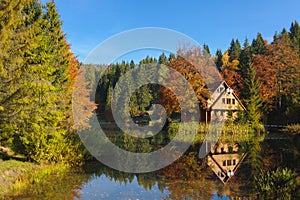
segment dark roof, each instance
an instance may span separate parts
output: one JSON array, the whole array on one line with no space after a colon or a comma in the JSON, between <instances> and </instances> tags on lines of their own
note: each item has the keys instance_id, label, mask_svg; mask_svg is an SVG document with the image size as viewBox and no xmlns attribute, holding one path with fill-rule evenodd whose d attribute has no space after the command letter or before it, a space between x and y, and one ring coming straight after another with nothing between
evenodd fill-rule
<instances>
[{"instance_id":1,"label":"dark roof","mask_svg":"<svg viewBox=\"0 0 300 200\"><path fill-rule=\"evenodd\" d=\"M211 93L215 92L218 87L222 84L223 84L224 81L216 81L216 82L208 84L207 83L207 87Z\"/></svg>"}]
</instances>

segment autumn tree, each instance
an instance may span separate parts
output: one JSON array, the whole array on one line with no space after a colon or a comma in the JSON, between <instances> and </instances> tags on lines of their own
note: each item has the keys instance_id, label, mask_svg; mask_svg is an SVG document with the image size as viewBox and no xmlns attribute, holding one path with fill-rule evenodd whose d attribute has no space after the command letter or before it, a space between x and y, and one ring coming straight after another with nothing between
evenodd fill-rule
<instances>
[{"instance_id":1,"label":"autumn tree","mask_svg":"<svg viewBox=\"0 0 300 200\"><path fill-rule=\"evenodd\" d=\"M80 70L77 74L76 76L76 80L74 85L73 100L73 110L75 121L74 126L77 130L81 131L91 127L90 126L88 122L89 118L92 116L93 112L97 107L95 103L90 100L90 95L91 91L88 87L89 83L86 79L85 76L86 70L86 66L81 66Z\"/></svg>"},{"instance_id":2,"label":"autumn tree","mask_svg":"<svg viewBox=\"0 0 300 200\"><path fill-rule=\"evenodd\" d=\"M200 103L200 107L202 108L206 108L206 100L209 96L209 92L207 88L206 89L206 84L199 71L189 62L183 58L179 56L175 59L171 59L173 60L167 65L170 67L180 73L188 82L191 86L195 92L197 98ZM168 74L168 82L172 83L172 87L168 88L164 87L161 87L159 91L161 96L160 103L164 106L166 110L169 115L173 113L180 112L181 109L178 98L172 91L173 89L174 91L177 86L175 85L180 84L177 79L175 74ZM193 99L189 99L187 95L187 99L183 99L183 101L187 103L188 105L190 101L193 101Z\"/></svg>"},{"instance_id":3,"label":"autumn tree","mask_svg":"<svg viewBox=\"0 0 300 200\"><path fill-rule=\"evenodd\" d=\"M243 84L241 76L239 72L240 71L239 66L239 60L235 60L235 59L231 61L230 60L229 52L227 51L223 54L222 60L221 73L224 79L229 86L234 90L237 95L239 95Z\"/></svg>"},{"instance_id":4,"label":"autumn tree","mask_svg":"<svg viewBox=\"0 0 300 200\"><path fill-rule=\"evenodd\" d=\"M270 45L267 48L265 55L255 56L253 62L257 72L261 86L262 97L267 103L269 112L275 110L281 114L278 116L286 116L288 109L293 105L298 103L299 89L300 63L299 56L296 50L292 48L290 40L288 33L286 33L281 36L281 38L275 41Z\"/></svg>"}]
</instances>

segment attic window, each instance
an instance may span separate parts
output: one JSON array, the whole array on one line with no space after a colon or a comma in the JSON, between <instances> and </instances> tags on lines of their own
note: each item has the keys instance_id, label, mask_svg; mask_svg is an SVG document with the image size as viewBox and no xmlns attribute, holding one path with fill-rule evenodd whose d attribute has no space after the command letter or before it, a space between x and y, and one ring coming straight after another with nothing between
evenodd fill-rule
<instances>
[{"instance_id":1,"label":"attic window","mask_svg":"<svg viewBox=\"0 0 300 200\"><path fill-rule=\"evenodd\" d=\"M235 99L232 99L232 104L235 104Z\"/></svg>"},{"instance_id":2,"label":"attic window","mask_svg":"<svg viewBox=\"0 0 300 200\"><path fill-rule=\"evenodd\" d=\"M223 88L222 86L218 88L217 92L220 93L224 90L224 86Z\"/></svg>"},{"instance_id":3,"label":"attic window","mask_svg":"<svg viewBox=\"0 0 300 200\"><path fill-rule=\"evenodd\" d=\"M231 99L229 98L227 98L227 104L231 104Z\"/></svg>"},{"instance_id":4,"label":"attic window","mask_svg":"<svg viewBox=\"0 0 300 200\"><path fill-rule=\"evenodd\" d=\"M223 161L223 166L226 166L226 160Z\"/></svg>"},{"instance_id":5,"label":"attic window","mask_svg":"<svg viewBox=\"0 0 300 200\"><path fill-rule=\"evenodd\" d=\"M222 98L222 104L225 104L225 98Z\"/></svg>"},{"instance_id":6,"label":"attic window","mask_svg":"<svg viewBox=\"0 0 300 200\"><path fill-rule=\"evenodd\" d=\"M231 166L232 164L231 165L231 160L227 160L227 166Z\"/></svg>"}]
</instances>

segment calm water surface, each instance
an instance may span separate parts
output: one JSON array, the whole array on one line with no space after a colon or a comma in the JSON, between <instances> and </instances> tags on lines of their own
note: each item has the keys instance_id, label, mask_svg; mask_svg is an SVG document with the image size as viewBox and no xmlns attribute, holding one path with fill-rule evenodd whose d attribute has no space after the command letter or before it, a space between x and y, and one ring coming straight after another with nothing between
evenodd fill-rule
<instances>
[{"instance_id":1,"label":"calm water surface","mask_svg":"<svg viewBox=\"0 0 300 200\"><path fill-rule=\"evenodd\" d=\"M14 199L80 199L86 200L107 199L117 200L168 199L257 199L257 192L253 184L252 174L255 174L255 165L258 163L262 169L270 169L281 166L290 168L299 175L300 166L299 152L300 146L300 142L299 138L293 138L273 139L268 139L268 135L264 141L255 141L240 143L219 143L216 147L212 148L209 156L202 160L198 158L198 146L193 147L183 156L173 164L159 171L145 174L133 174L120 172L109 168L98 163L91 163L79 171L50 177L42 183L30 186L24 194L12 197Z\"/></svg>"}]
</instances>

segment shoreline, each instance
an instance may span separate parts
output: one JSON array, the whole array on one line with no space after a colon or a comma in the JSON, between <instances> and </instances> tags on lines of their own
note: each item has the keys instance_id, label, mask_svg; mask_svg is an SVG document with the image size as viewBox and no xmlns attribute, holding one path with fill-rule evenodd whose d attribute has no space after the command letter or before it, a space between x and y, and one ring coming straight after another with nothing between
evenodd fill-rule
<instances>
[{"instance_id":1,"label":"shoreline","mask_svg":"<svg viewBox=\"0 0 300 200\"><path fill-rule=\"evenodd\" d=\"M0 199L6 199L11 197L16 196L24 192L29 185L39 183L47 179L50 175L68 172L71 168L69 166L60 164L51 164L47 165L41 164L37 164L26 161L20 161L12 159L4 161L0 159Z\"/></svg>"}]
</instances>

